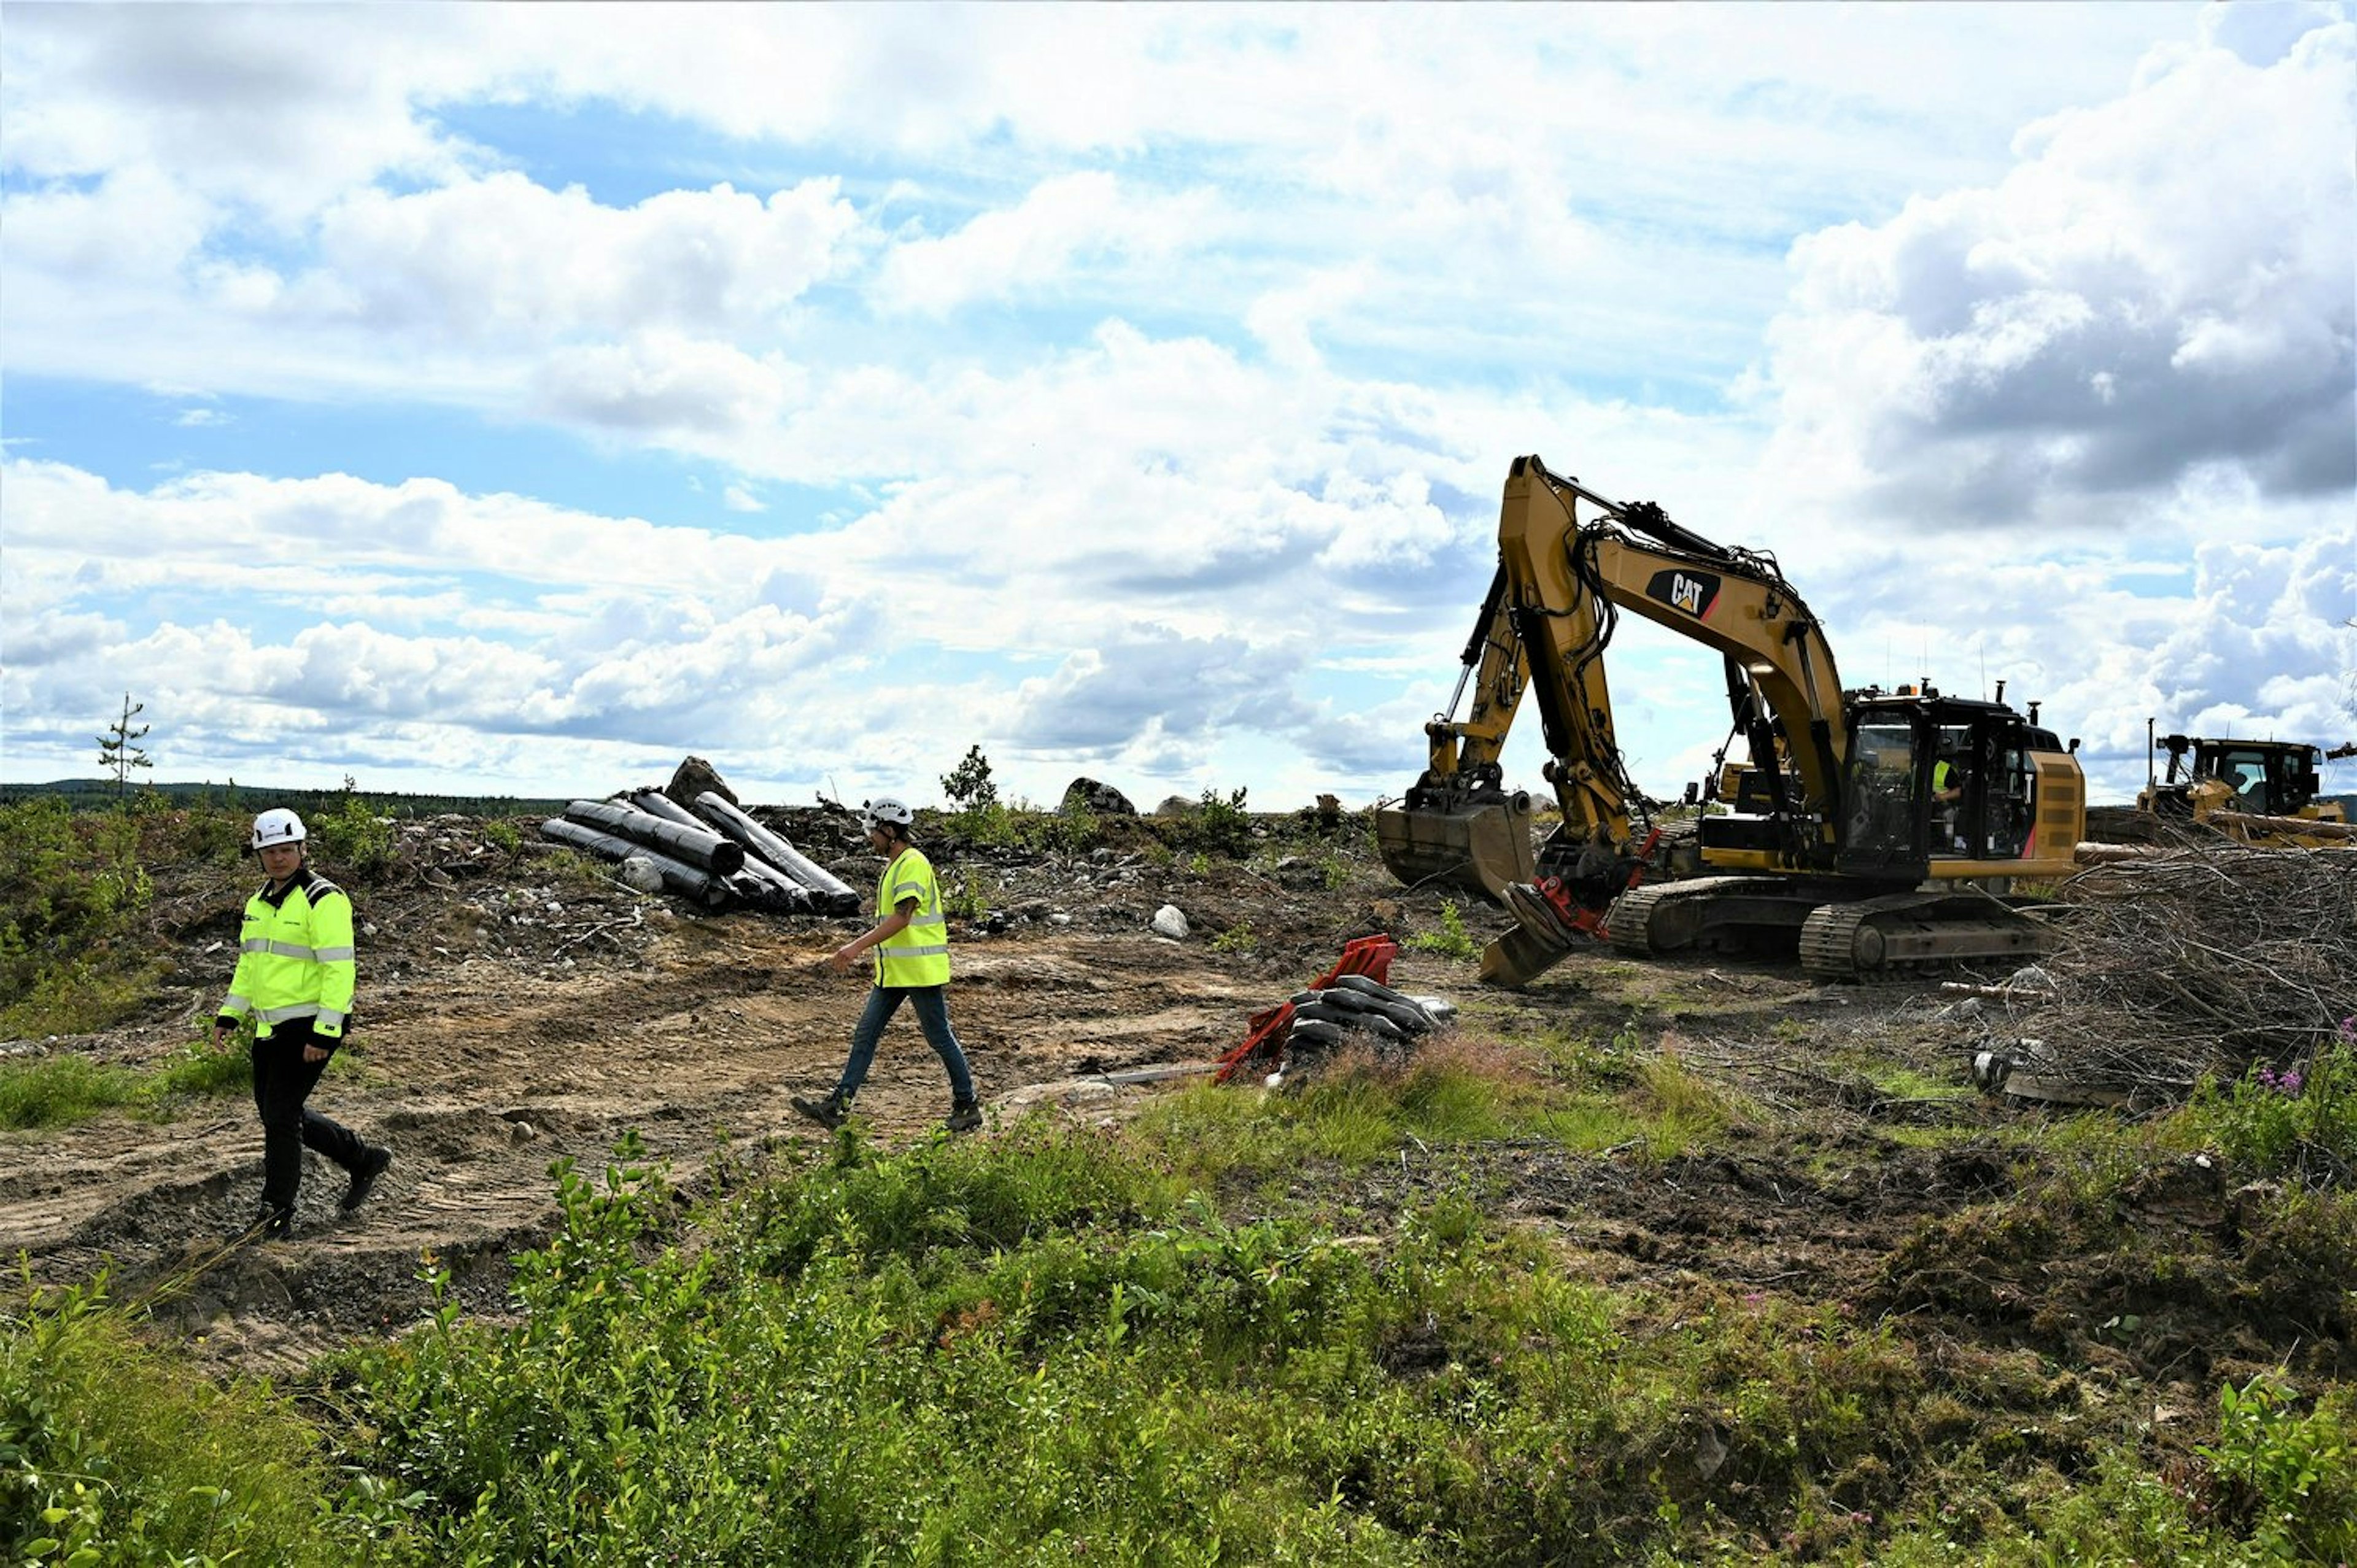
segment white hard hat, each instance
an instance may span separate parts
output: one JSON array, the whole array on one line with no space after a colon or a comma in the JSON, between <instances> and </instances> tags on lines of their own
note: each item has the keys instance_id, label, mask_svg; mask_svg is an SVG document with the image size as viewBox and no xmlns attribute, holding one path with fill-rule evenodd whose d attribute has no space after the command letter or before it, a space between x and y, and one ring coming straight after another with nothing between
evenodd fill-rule
<instances>
[{"instance_id":1,"label":"white hard hat","mask_svg":"<svg viewBox=\"0 0 2357 1568\"><path fill-rule=\"evenodd\" d=\"M274 845L302 843L308 837L305 825L296 811L282 807L263 811L254 821L250 848L258 850Z\"/></svg>"},{"instance_id":2,"label":"white hard hat","mask_svg":"<svg viewBox=\"0 0 2357 1568\"><path fill-rule=\"evenodd\" d=\"M906 828L913 824L913 813L904 802L890 797L881 797L863 803L862 819L865 826L871 830L888 825Z\"/></svg>"}]
</instances>

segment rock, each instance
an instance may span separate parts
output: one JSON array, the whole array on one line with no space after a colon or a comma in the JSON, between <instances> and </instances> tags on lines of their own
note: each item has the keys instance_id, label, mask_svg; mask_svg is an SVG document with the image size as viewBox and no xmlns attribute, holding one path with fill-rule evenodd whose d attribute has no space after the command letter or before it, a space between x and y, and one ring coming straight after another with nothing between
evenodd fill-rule
<instances>
[{"instance_id":1,"label":"rock","mask_svg":"<svg viewBox=\"0 0 2357 1568\"><path fill-rule=\"evenodd\" d=\"M1189 920L1176 906L1163 905L1151 918L1150 928L1155 934L1176 940L1183 940L1189 933Z\"/></svg>"},{"instance_id":2,"label":"rock","mask_svg":"<svg viewBox=\"0 0 2357 1568\"><path fill-rule=\"evenodd\" d=\"M1049 925L1060 927L1070 926L1072 922L1072 917L1069 913L1059 911L1049 914L1047 918Z\"/></svg>"},{"instance_id":3,"label":"rock","mask_svg":"<svg viewBox=\"0 0 2357 1568\"><path fill-rule=\"evenodd\" d=\"M1197 803L1181 797L1174 795L1166 798L1156 809L1154 815L1163 818L1184 817L1196 808Z\"/></svg>"},{"instance_id":4,"label":"rock","mask_svg":"<svg viewBox=\"0 0 2357 1568\"><path fill-rule=\"evenodd\" d=\"M663 886L662 874L651 859L641 855L632 855L622 861L618 869L619 879L636 891L651 894L661 893Z\"/></svg>"},{"instance_id":5,"label":"rock","mask_svg":"<svg viewBox=\"0 0 2357 1568\"><path fill-rule=\"evenodd\" d=\"M714 768L704 758L689 755L679 764L670 782L662 792L676 803L692 811L697 796L707 790L717 794L731 804L741 806L742 802Z\"/></svg>"},{"instance_id":6,"label":"rock","mask_svg":"<svg viewBox=\"0 0 2357 1568\"><path fill-rule=\"evenodd\" d=\"M1137 815L1135 807L1123 792L1110 785L1084 777L1073 779L1063 793L1059 809L1060 812L1069 813L1080 809L1103 813L1130 816Z\"/></svg>"}]
</instances>

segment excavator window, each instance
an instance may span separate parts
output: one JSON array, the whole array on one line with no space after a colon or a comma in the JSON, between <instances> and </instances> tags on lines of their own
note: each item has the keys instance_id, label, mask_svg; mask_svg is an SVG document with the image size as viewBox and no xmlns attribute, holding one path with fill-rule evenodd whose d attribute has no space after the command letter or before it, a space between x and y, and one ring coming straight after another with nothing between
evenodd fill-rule
<instances>
[{"instance_id":1,"label":"excavator window","mask_svg":"<svg viewBox=\"0 0 2357 1568\"><path fill-rule=\"evenodd\" d=\"M1843 865L1867 872L1920 863L1925 853L1921 832L1925 822L1918 799L1919 762L1924 761L1910 723L1868 723L1860 725L1854 735L1848 766L1848 783L1841 854Z\"/></svg>"},{"instance_id":2,"label":"excavator window","mask_svg":"<svg viewBox=\"0 0 2357 1568\"><path fill-rule=\"evenodd\" d=\"M1944 725L1937 728L1930 779L1930 796L1933 829L1931 846L1933 854L1964 854L1972 852L1967 837L1977 814L1973 809L1980 792L1970 726Z\"/></svg>"},{"instance_id":3,"label":"excavator window","mask_svg":"<svg viewBox=\"0 0 2357 1568\"><path fill-rule=\"evenodd\" d=\"M2034 819L2036 775L2021 735L2016 734L1996 737L1996 767L1990 779L1982 817L1986 835L1978 853L1989 859L2019 859Z\"/></svg>"}]
</instances>

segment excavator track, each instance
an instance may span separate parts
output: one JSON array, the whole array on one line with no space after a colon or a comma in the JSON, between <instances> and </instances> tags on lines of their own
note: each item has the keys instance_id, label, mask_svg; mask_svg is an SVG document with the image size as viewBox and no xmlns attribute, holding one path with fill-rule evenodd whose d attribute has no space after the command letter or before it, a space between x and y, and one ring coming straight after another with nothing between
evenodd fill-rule
<instances>
[{"instance_id":1,"label":"excavator track","mask_svg":"<svg viewBox=\"0 0 2357 1568\"><path fill-rule=\"evenodd\" d=\"M1900 892L1852 902L1828 904L1811 914L1802 927L1800 954L1804 972L1818 980L1854 981L1894 977L1906 972L1962 961L1996 959L2029 960L2052 950L2055 942L2049 928L2017 907L1976 889Z\"/></svg>"},{"instance_id":2,"label":"excavator track","mask_svg":"<svg viewBox=\"0 0 2357 1568\"><path fill-rule=\"evenodd\" d=\"M1642 886L1617 898L1605 915L1606 934L1617 951L1641 957L1691 949L1711 929L1713 906L1741 896L1778 893L1786 886L1781 879L1749 876L1714 876Z\"/></svg>"}]
</instances>

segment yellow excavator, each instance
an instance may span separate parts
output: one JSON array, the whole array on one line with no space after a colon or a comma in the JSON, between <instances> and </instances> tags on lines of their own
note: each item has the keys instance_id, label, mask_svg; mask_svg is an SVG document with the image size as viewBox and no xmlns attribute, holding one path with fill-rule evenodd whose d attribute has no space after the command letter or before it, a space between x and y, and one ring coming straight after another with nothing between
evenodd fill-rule
<instances>
[{"instance_id":1,"label":"yellow excavator","mask_svg":"<svg viewBox=\"0 0 2357 1568\"><path fill-rule=\"evenodd\" d=\"M2357 843L2345 807L2336 800L2321 799L2320 761L2357 756L2357 742L2326 750L2302 743L2154 735L2147 720L2147 785L2137 796L2136 811L2154 822L2190 821L2251 844L2281 847L2346 847ZM2155 759L2165 750L2168 758L2164 776Z\"/></svg>"},{"instance_id":2,"label":"yellow excavator","mask_svg":"<svg viewBox=\"0 0 2357 1568\"><path fill-rule=\"evenodd\" d=\"M2084 780L2072 746L2002 703L1943 696L1927 686L1845 691L1822 628L1769 553L1717 545L1674 522L1653 503L1618 503L1548 469L1534 455L1514 460L1501 499L1499 568L1481 610L1450 708L1426 726L1430 763L1401 803L1377 811L1378 843L1392 872L1408 884L1446 883L1485 892L1509 907L1518 924L1483 954L1482 977L1494 984L1527 984L1589 934L1636 955L1703 948L1794 950L1813 975L1855 980L1926 964L2048 951L2049 933L2010 879L2069 875L2084 820ZM1664 854L1655 805L1631 784L1616 741L1603 655L1624 608L1718 651L1726 660L1731 713L1750 760L1721 772L1709 795L1734 780L1733 811L1706 799L1684 856ZM1524 694L1538 703L1561 822L1541 849L1530 847L1528 798L1504 789L1498 756ZM1469 684L1475 701L1463 721L1454 714Z\"/></svg>"}]
</instances>

